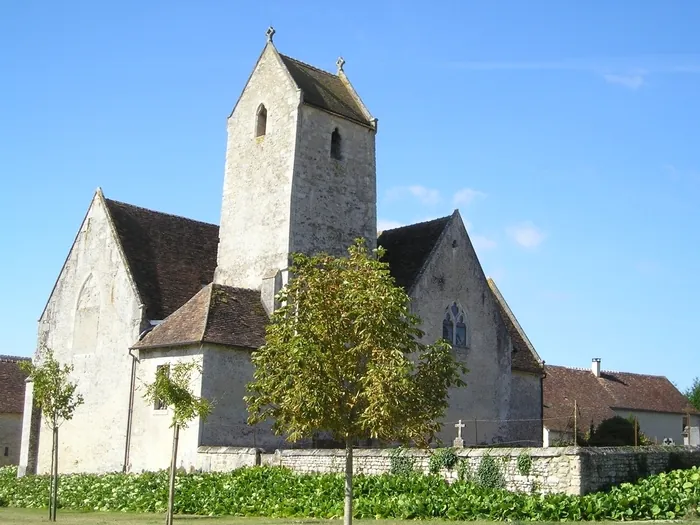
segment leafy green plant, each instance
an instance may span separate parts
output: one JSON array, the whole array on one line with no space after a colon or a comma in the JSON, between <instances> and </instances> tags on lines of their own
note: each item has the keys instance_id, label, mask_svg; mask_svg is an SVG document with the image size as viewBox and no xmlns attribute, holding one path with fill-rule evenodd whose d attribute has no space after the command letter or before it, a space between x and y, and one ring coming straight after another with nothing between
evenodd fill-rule
<instances>
[{"instance_id":1,"label":"leafy green plant","mask_svg":"<svg viewBox=\"0 0 700 525\"><path fill-rule=\"evenodd\" d=\"M429 472L432 474L438 474L443 468L449 471L457 464L459 458L453 448L439 448L434 450L429 460Z\"/></svg>"},{"instance_id":2,"label":"leafy green plant","mask_svg":"<svg viewBox=\"0 0 700 525\"><path fill-rule=\"evenodd\" d=\"M484 487L495 489L500 489L505 487L505 480L503 472L494 457L487 454L482 457L476 472L476 478L478 483Z\"/></svg>"},{"instance_id":3,"label":"leafy green plant","mask_svg":"<svg viewBox=\"0 0 700 525\"><path fill-rule=\"evenodd\" d=\"M458 480L462 482L470 482L470 483L474 481L474 473L467 459L463 458L457 463L457 468Z\"/></svg>"},{"instance_id":4,"label":"leafy green plant","mask_svg":"<svg viewBox=\"0 0 700 525\"><path fill-rule=\"evenodd\" d=\"M399 476L404 476L412 474L415 472L415 459L406 454L406 449L402 447L399 447L392 450L390 454L390 473Z\"/></svg>"},{"instance_id":5,"label":"leafy green plant","mask_svg":"<svg viewBox=\"0 0 700 525\"><path fill-rule=\"evenodd\" d=\"M527 452L523 451L517 458L517 465L519 473L524 476L528 476L530 474L532 466L532 458Z\"/></svg>"},{"instance_id":6,"label":"leafy green plant","mask_svg":"<svg viewBox=\"0 0 700 525\"><path fill-rule=\"evenodd\" d=\"M563 521L603 521L677 520L691 515L700 503L700 469L692 468L648 477L634 484L625 483L608 491L585 495L513 493L464 480L448 483L438 476L415 473L400 475L356 476L354 517L361 519L429 519L558 522ZM340 474L297 474L281 467L247 467L224 473L177 473L178 496L174 511L180 514L254 516L274 518L303 518L336 519L343 515L344 476ZM141 474L63 475L60 505L64 508L86 511L164 512L168 499L168 471ZM49 476L27 476L15 478L16 469L0 469L0 498L11 507L45 507Z\"/></svg>"}]
</instances>

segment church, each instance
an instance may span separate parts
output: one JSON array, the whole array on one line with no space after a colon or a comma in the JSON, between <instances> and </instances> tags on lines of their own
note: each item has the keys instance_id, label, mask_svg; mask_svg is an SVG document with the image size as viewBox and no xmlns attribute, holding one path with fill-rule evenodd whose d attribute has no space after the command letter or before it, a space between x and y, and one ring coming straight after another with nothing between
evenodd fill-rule
<instances>
[{"instance_id":1,"label":"church","mask_svg":"<svg viewBox=\"0 0 700 525\"><path fill-rule=\"evenodd\" d=\"M289 442L271 432L271 424L248 425L244 396L253 372L250 354L264 343L265 326L275 306L275 296L286 283L291 252L343 254L356 237L364 237L370 246L383 245L394 280L410 294L413 312L421 318L426 343L445 337L469 370L464 378L468 387L452 390L440 439L448 445L456 435L455 423L462 419L465 445L508 443L525 446L541 446L543 364L494 282L485 276L459 212L441 218L377 233L377 184L375 139L379 126L352 86L340 58L333 74L279 53L273 42L274 30L269 28L266 43L227 121L227 138L220 225L214 225L142 208L109 198L97 189L39 320L36 360L43 348L51 348L59 362L73 364L73 378L86 401L60 429L59 471L64 472L100 472L158 470L168 467L172 435L168 407L145 403L144 384L152 382L159 367L196 359L203 369L191 384L196 394L214 401L213 413L204 421L195 420L180 433L178 465L188 470L201 468L202 447L254 447L265 451L318 444ZM26 386L19 473L47 472L50 465L51 433L41 421L29 382Z\"/></svg>"}]
</instances>

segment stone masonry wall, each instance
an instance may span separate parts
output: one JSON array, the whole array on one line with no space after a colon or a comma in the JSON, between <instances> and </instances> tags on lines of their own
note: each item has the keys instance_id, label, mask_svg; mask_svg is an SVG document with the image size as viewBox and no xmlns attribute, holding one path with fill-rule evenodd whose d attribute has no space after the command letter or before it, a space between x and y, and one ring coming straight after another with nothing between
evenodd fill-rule
<instances>
[{"instance_id":1,"label":"stone masonry wall","mask_svg":"<svg viewBox=\"0 0 700 525\"><path fill-rule=\"evenodd\" d=\"M564 448L552 447L548 448L468 448L457 451L457 455L469 465L468 472L475 475L484 456L492 456L503 475L507 490L546 493L584 494L607 489L611 486L626 482L633 482L642 477L666 471L700 464L700 447L672 447L602 448L598 449L568 447ZM321 449L279 450L272 454L264 454L254 449L237 449L221 447L200 447L198 464L203 471L225 471L245 465L266 465L286 467L300 473L340 473L344 471L345 451L340 449ZM359 474L376 475L390 472L392 449L355 449L354 454L354 473ZM414 459L414 469L427 473L431 452L414 449L405 451L406 455ZM520 471L519 458L524 455L530 458L530 471ZM457 479L457 468L450 471L443 470L442 474L449 482Z\"/></svg>"}]
</instances>

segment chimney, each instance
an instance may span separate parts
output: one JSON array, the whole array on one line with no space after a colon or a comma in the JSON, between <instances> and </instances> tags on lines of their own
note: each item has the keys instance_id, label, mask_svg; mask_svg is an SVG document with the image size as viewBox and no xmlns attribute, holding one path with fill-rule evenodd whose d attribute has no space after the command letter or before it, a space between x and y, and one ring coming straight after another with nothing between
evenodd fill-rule
<instances>
[{"instance_id":1,"label":"chimney","mask_svg":"<svg viewBox=\"0 0 700 525\"><path fill-rule=\"evenodd\" d=\"M600 377L601 373L601 359L599 358L593 358L592 361L592 373L593 373L595 377Z\"/></svg>"}]
</instances>

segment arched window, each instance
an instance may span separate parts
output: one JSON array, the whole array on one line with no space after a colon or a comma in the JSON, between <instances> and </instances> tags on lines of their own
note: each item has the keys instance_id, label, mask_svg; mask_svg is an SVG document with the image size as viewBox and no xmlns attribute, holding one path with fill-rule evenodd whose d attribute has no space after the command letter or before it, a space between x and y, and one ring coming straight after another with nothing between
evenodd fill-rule
<instances>
[{"instance_id":1,"label":"arched window","mask_svg":"<svg viewBox=\"0 0 700 525\"><path fill-rule=\"evenodd\" d=\"M340 161L341 157L341 137L339 132L337 128L335 128L331 135L331 157Z\"/></svg>"},{"instance_id":2,"label":"arched window","mask_svg":"<svg viewBox=\"0 0 700 525\"><path fill-rule=\"evenodd\" d=\"M256 120L256 137L260 137L266 135L267 111L264 105L261 103L257 111Z\"/></svg>"},{"instance_id":3,"label":"arched window","mask_svg":"<svg viewBox=\"0 0 700 525\"><path fill-rule=\"evenodd\" d=\"M442 334L442 338L446 340L455 347L464 348L469 348L469 335L467 317L464 311L458 305L454 302L446 308L443 320Z\"/></svg>"}]
</instances>

